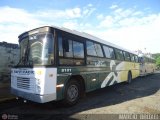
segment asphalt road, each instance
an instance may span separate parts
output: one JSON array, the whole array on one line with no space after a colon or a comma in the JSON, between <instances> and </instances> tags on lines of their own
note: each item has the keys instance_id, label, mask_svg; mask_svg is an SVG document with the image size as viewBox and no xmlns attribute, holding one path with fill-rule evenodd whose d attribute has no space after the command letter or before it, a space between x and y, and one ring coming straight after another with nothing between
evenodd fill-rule
<instances>
[{"instance_id":1,"label":"asphalt road","mask_svg":"<svg viewBox=\"0 0 160 120\"><path fill-rule=\"evenodd\" d=\"M82 117L82 116L78 118L77 115L75 118L71 116L73 116L82 112L85 114L85 110L86 111L102 108L106 108L112 105L116 105L121 104L127 101L137 100L135 99L140 98L141 98L149 96L154 94L158 91L160 90L160 74L158 71L157 73L143 77L140 77L135 79L130 83L132 84L122 83L94 91L94 92L87 93L85 97L80 100L79 103L72 107L66 108L59 103L61 102L53 102L42 104L40 104L28 101L27 103L23 103L23 100L12 100L6 101L0 104L0 115L2 115L5 119L6 115L11 118L18 119L33 120L38 119L36 120L41 120L60 119L58 120L64 119L62 120L69 119L75 120L77 119L82 119ZM83 119L87 119L84 115ZM95 113L97 112L93 113L91 114L97 114ZM107 111L106 113L103 114L107 114ZM86 114L88 114L87 111Z\"/></svg>"}]
</instances>

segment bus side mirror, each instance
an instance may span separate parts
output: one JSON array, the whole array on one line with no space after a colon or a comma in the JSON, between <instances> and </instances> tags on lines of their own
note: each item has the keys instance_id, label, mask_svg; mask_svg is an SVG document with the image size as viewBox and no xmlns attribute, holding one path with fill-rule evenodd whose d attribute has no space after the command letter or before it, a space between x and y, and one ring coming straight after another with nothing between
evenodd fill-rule
<instances>
[{"instance_id":1,"label":"bus side mirror","mask_svg":"<svg viewBox=\"0 0 160 120\"><path fill-rule=\"evenodd\" d=\"M64 41L63 39L63 47L65 51L65 52L69 52L69 42L66 38Z\"/></svg>"}]
</instances>

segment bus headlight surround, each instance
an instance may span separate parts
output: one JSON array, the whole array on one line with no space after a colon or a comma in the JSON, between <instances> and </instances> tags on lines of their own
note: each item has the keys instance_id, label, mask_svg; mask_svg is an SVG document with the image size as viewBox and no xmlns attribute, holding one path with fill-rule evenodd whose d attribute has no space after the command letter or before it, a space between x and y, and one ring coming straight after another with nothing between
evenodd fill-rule
<instances>
[{"instance_id":1,"label":"bus headlight surround","mask_svg":"<svg viewBox=\"0 0 160 120\"><path fill-rule=\"evenodd\" d=\"M36 79L36 83L39 87L41 83L40 79Z\"/></svg>"},{"instance_id":2,"label":"bus headlight surround","mask_svg":"<svg viewBox=\"0 0 160 120\"><path fill-rule=\"evenodd\" d=\"M41 90L41 87L37 85L36 88L36 90L39 94Z\"/></svg>"}]
</instances>

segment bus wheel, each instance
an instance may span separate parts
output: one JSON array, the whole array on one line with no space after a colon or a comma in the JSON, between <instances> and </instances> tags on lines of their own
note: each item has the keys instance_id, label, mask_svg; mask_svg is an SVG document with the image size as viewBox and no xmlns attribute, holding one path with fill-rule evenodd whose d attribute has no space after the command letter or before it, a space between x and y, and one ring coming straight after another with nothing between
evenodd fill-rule
<instances>
[{"instance_id":1,"label":"bus wheel","mask_svg":"<svg viewBox=\"0 0 160 120\"><path fill-rule=\"evenodd\" d=\"M64 98L64 104L67 106L71 106L77 103L80 97L80 86L79 82L78 82L75 80L71 80L67 83L66 87L64 95L65 95Z\"/></svg>"},{"instance_id":2,"label":"bus wheel","mask_svg":"<svg viewBox=\"0 0 160 120\"><path fill-rule=\"evenodd\" d=\"M128 84L131 83L132 79L132 75L131 72L128 72L128 78L127 82Z\"/></svg>"}]
</instances>

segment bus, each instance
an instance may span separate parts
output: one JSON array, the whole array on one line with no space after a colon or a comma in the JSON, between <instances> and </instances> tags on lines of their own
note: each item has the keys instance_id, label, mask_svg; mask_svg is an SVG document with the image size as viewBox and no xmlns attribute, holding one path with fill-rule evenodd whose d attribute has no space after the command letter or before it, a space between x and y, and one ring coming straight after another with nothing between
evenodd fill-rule
<instances>
[{"instance_id":1,"label":"bus","mask_svg":"<svg viewBox=\"0 0 160 120\"><path fill-rule=\"evenodd\" d=\"M155 65L156 62L154 58L150 56L143 54L139 54L141 55L137 55L139 56L140 68L140 76L144 76L154 73L156 68L156 63Z\"/></svg>"},{"instance_id":2,"label":"bus","mask_svg":"<svg viewBox=\"0 0 160 120\"><path fill-rule=\"evenodd\" d=\"M101 39L86 33L59 27L51 26L44 26L23 33L19 36L20 54L20 58L19 62L16 66L12 68L11 75L11 93L23 99L32 101L40 103L44 103L52 101L56 101L61 100L67 105L72 105L76 104L83 95L88 92L108 86L123 82L127 82L129 83L135 78L139 76L140 72L139 67L138 56L133 52Z\"/></svg>"}]
</instances>

